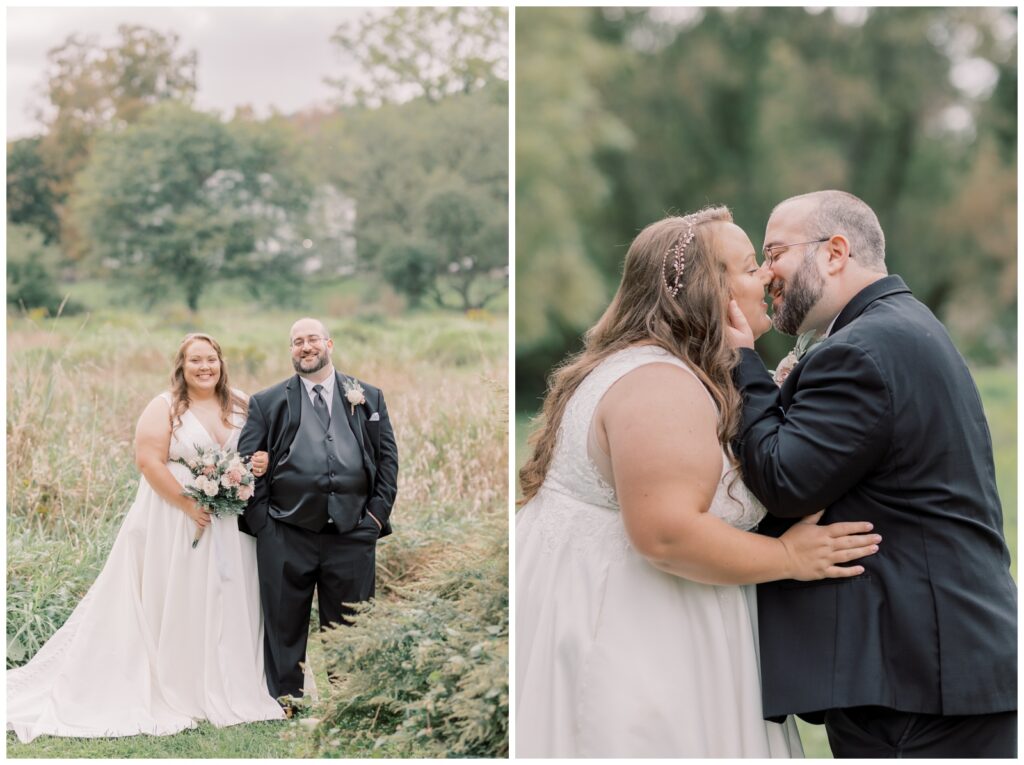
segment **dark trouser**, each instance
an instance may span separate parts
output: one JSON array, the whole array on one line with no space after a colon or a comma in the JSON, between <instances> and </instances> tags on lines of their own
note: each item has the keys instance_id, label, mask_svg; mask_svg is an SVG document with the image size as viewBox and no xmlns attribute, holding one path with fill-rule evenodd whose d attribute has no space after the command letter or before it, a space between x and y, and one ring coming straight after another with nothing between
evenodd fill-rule
<instances>
[{"instance_id":1,"label":"dark trouser","mask_svg":"<svg viewBox=\"0 0 1024 765\"><path fill-rule=\"evenodd\" d=\"M332 525L319 534L269 517L266 526L257 536L257 561L263 615L265 667L268 689L275 698L285 695L302 697L303 673L299 663L305 661L308 632L314 587L318 593L320 628L333 624L346 623L344 616L352 614L352 609L341 604L365 601L373 597L375 589L375 548L379 530L374 520L366 514L361 523L349 532L338 534Z\"/></svg>"},{"instance_id":2,"label":"dark trouser","mask_svg":"<svg viewBox=\"0 0 1024 765\"><path fill-rule=\"evenodd\" d=\"M1015 758L1017 750L1017 711L979 715L949 716L902 712L876 705L828 710L825 715L825 726L832 752L835 758Z\"/></svg>"}]
</instances>

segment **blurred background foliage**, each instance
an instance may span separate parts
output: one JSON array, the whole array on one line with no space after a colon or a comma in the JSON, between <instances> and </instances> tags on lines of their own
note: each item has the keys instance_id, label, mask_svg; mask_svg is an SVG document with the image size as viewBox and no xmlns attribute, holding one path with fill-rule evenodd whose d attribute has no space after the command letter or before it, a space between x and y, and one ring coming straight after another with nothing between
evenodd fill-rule
<instances>
[{"instance_id":1,"label":"blurred background foliage","mask_svg":"<svg viewBox=\"0 0 1024 765\"><path fill-rule=\"evenodd\" d=\"M508 278L508 114L507 10L502 8L403 8L365 14L324 33L355 71L314 73L337 87L336 107L257 119L250 108L239 106L230 118L195 110L197 53L184 49L177 33L124 24L111 45L76 35L49 51L38 111L42 134L8 142L7 200L8 248L21 254L8 263L8 306L54 313L54 295L86 296L86 308L100 308L99 299L147 308L176 301L196 313L214 282L235 284L243 297L267 306L296 306L304 286L371 274L403 299L397 308L426 306L459 311L505 308ZM99 291L78 285L99 282L116 289ZM40 247L49 248L45 259L32 256Z\"/></svg>"},{"instance_id":2,"label":"blurred background foliage","mask_svg":"<svg viewBox=\"0 0 1024 765\"><path fill-rule=\"evenodd\" d=\"M643 226L668 214L690 211L711 203L726 204L759 249L771 207L789 195L836 187L859 195L876 210L887 237L887 263L948 326L960 350L976 365L996 365L1016 359L1016 235L1017 57L1015 8L743 8L519 8L516 14L516 277L516 405L522 415L537 410L551 366L579 347L581 334L599 315L616 289L627 245ZM770 365L790 349L793 340L770 332L758 346Z\"/></svg>"}]
</instances>

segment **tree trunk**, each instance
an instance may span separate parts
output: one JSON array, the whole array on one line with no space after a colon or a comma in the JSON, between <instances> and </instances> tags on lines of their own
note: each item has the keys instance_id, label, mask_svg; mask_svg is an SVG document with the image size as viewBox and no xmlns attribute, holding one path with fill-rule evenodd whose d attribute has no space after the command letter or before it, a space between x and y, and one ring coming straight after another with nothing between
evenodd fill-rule
<instances>
[{"instance_id":1,"label":"tree trunk","mask_svg":"<svg viewBox=\"0 0 1024 765\"><path fill-rule=\"evenodd\" d=\"M189 283L186 287L186 296L187 304L191 314L195 315L198 311L199 303L199 298L203 288L197 283Z\"/></svg>"}]
</instances>

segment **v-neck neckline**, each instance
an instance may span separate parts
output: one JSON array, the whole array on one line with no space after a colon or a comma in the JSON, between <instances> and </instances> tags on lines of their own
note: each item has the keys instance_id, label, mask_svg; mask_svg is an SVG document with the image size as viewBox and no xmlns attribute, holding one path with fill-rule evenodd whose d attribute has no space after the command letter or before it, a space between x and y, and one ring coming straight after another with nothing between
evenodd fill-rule
<instances>
[{"instance_id":1,"label":"v-neck neckline","mask_svg":"<svg viewBox=\"0 0 1024 765\"><path fill-rule=\"evenodd\" d=\"M223 451L231 438L231 434L230 430L224 444L220 444L216 438L205 426L197 415L189 408L187 412L192 415L194 419L210 440L216 445L219 450ZM232 425L231 431L237 429Z\"/></svg>"}]
</instances>

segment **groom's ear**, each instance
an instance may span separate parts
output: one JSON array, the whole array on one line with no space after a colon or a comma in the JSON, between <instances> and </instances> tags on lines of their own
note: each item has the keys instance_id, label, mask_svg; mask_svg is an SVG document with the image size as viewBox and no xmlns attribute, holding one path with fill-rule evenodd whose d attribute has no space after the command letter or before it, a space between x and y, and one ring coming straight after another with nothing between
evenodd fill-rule
<instances>
[{"instance_id":1,"label":"groom's ear","mask_svg":"<svg viewBox=\"0 0 1024 765\"><path fill-rule=\"evenodd\" d=\"M849 240L843 234L834 234L824 245L828 254L828 259L826 265L826 269L829 274L837 274L843 271L846 267L851 257Z\"/></svg>"}]
</instances>

